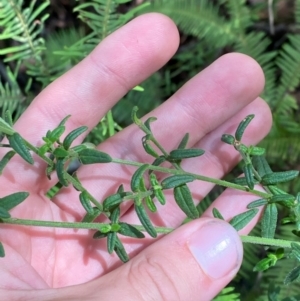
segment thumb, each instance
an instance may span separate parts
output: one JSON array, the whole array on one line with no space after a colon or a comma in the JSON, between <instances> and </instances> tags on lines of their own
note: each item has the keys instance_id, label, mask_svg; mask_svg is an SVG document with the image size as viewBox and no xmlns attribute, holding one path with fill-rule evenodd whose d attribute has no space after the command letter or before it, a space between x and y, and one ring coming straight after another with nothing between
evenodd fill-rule
<instances>
[{"instance_id":1,"label":"thumb","mask_svg":"<svg viewBox=\"0 0 300 301\"><path fill-rule=\"evenodd\" d=\"M116 300L145 301L156 300L175 301L179 300L190 301L199 300L208 301L218 294L220 290L230 282L237 272L241 264L243 252L241 241L236 231L226 222L210 218L202 218L185 225L154 243L148 247L126 264L97 280L97 291L102 300Z\"/></svg>"}]
</instances>

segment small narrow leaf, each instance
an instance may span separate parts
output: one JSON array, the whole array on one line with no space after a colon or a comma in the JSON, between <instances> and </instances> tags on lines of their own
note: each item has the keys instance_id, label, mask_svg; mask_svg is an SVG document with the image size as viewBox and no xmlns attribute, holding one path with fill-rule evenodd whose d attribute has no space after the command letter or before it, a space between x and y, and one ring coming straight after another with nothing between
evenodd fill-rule
<instances>
[{"instance_id":1,"label":"small narrow leaf","mask_svg":"<svg viewBox=\"0 0 300 301\"><path fill-rule=\"evenodd\" d=\"M156 158L151 165L155 166L159 166L160 165L164 162L166 161L166 157L162 156L160 156ZM151 170L149 170L149 174L150 174L154 171Z\"/></svg>"},{"instance_id":2,"label":"small narrow leaf","mask_svg":"<svg viewBox=\"0 0 300 301\"><path fill-rule=\"evenodd\" d=\"M256 200L248 204L247 208L250 209L255 208L261 206L263 206L269 203L268 202L266 199L259 199L257 200Z\"/></svg>"},{"instance_id":3,"label":"small narrow leaf","mask_svg":"<svg viewBox=\"0 0 300 301\"><path fill-rule=\"evenodd\" d=\"M24 160L30 164L33 164L34 162L34 161L23 139L19 134L15 132L10 136L7 137L9 141L10 145L14 151L20 155Z\"/></svg>"},{"instance_id":4,"label":"small narrow leaf","mask_svg":"<svg viewBox=\"0 0 300 301\"><path fill-rule=\"evenodd\" d=\"M270 200L271 203L279 203L288 207L294 206L295 204L295 196L288 194L284 193L286 194L280 194L272 196Z\"/></svg>"},{"instance_id":5,"label":"small narrow leaf","mask_svg":"<svg viewBox=\"0 0 300 301\"><path fill-rule=\"evenodd\" d=\"M0 258L6 257L5 256L5 251L2 243L0 241Z\"/></svg>"},{"instance_id":6,"label":"small narrow leaf","mask_svg":"<svg viewBox=\"0 0 300 301\"><path fill-rule=\"evenodd\" d=\"M132 117L133 124L134 122L137 126L141 126L142 124L142 122L137 116L138 107L136 106L134 106L132 110L131 119Z\"/></svg>"},{"instance_id":7,"label":"small narrow leaf","mask_svg":"<svg viewBox=\"0 0 300 301\"><path fill-rule=\"evenodd\" d=\"M16 153L15 151L10 151L8 152L7 152L1 160L0 163L0 175L2 174L3 170L7 164L10 160Z\"/></svg>"},{"instance_id":8,"label":"small narrow leaf","mask_svg":"<svg viewBox=\"0 0 300 301\"><path fill-rule=\"evenodd\" d=\"M139 191L140 187L140 184L141 180L143 177L146 170L149 169L150 165L148 164L144 164L136 170L132 177L131 182L131 188L133 192L135 192Z\"/></svg>"},{"instance_id":9,"label":"small narrow leaf","mask_svg":"<svg viewBox=\"0 0 300 301\"><path fill-rule=\"evenodd\" d=\"M261 222L261 233L262 237L269 238L274 238L276 228L277 224L278 213L277 206L274 204L270 204L268 205L267 205L264 211Z\"/></svg>"},{"instance_id":10,"label":"small narrow leaf","mask_svg":"<svg viewBox=\"0 0 300 301\"><path fill-rule=\"evenodd\" d=\"M235 139L232 135L228 134L223 134L221 138L221 142L222 141L230 145L233 145L235 143Z\"/></svg>"},{"instance_id":11,"label":"small narrow leaf","mask_svg":"<svg viewBox=\"0 0 300 301\"><path fill-rule=\"evenodd\" d=\"M300 247L299 243L296 243L292 242L291 245L292 251L290 257L294 257L295 258L300 262Z\"/></svg>"},{"instance_id":12,"label":"small narrow leaf","mask_svg":"<svg viewBox=\"0 0 300 301\"><path fill-rule=\"evenodd\" d=\"M152 196L148 196L145 198L145 202L147 207L151 212L155 213L157 210L156 206L152 198L150 197Z\"/></svg>"},{"instance_id":13,"label":"small narrow leaf","mask_svg":"<svg viewBox=\"0 0 300 301\"><path fill-rule=\"evenodd\" d=\"M284 281L284 284L287 285L293 282L299 278L300 274L300 266L298 266L293 269L293 270L288 273Z\"/></svg>"},{"instance_id":14,"label":"small narrow leaf","mask_svg":"<svg viewBox=\"0 0 300 301\"><path fill-rule=\"evenodd\" d=\"M165 205L166 203L166 198L162 190L160 189L155 189L154 192L154 194L157 199L161 205Z\"/></svg>"},{"instance_id":15,"label":"small narrow leaf","mask_svg":"<svg viewBox=\"0 0 300 301\"><path fill-rule=\"evenodd\" d=\"M2 198L0 198L0 206L8 211L15 207L24 201L29 195L29 193L27 192L19 192L8 195Z\"/></svg>"},{"instance_id":16,"label":"small narrow leaf","mask_svg":"<svg viewBox=\"0 0 300 301\"><path fill-rule=\"evenodd\" d=\"M244 165L243 169L245 176L246 181L249 188L252 190L254 189L254 178L253 174L252 165L248 163Z\"/></svg>"},{"instance_id":17,"label":"small narrow leaf","mask_svg":"<svg viewBox=\"0 0 300 301\"><path fill-rule=\"evenodd\" d=\"M68 115L59 123L58 128L60 126L64 126L66 122L71 116L72 115Z\"/></svg>"},{"instance_id":18,"label":"small narrow leaf","mask_svg":"<svg viewBox=\"0 0 300 301\"><path fill-rule=\"evenodd\" d=\"M188 158L197 157L202 155L206 152L205 151L201 149L192 148L190 149L177 149L170 152L170 156L167 158L172 161L175 160L179 160Z\"/></svg>"},{"instance_id":19,"label":"small narrow leaf","mask_svg":"<svg viewBox=\"0 0 300 301\"><path fill-rule=\"evenodd\" d=\"M95 207L93 207L93 212L91 213L86 213L86 214L83 218L81 222L85 222L87 223L92 222L101 214L101 210L99 208Z\"/></svg>"},{"instance_id":20,"label":"small narrow leaf","mask_svg":"<svg viewBox=\"0 0 300 301\"><path fill-rule=\"evenodd\" d=\"M66 160L64 159L58 159L55 166L58 179L61 184L66 187L69 185L68 181L66 179L66 175L65 164Z\"/></svg>"},{"instance_id":21,"label":"small narrow leaf","mask_svg":"<svg viewBox=\"0 0 300 301\"><path fill-rule=\"evenodd\" d=\"M244 228L255 216L258 212L260 210L256 209L252 209L233 217L229 223L238 231Z\"/></svg>"},{"instance_id":22,"label":"small narrow leaf","mask_svg":"<svg viewBox=\"0 0 300 301\"><path fill-rule=\"evenodd\" d=\"M113 253L115 247L117 234L116 232L109 232L107 235L107 245L108 253L111 254Z\"/></svg>"},{"instance_id":23,"label":"small narrow leaf","mask_svg":"<svg viewBox=\"0 0 300 301\"><path fill-rule=\"evenodd\" d=\"M116 238L115 244L115 248L114 250L117 255L121 261L125 263L129 261L129 259L128 254L127 254L125 249L121 241L117 236Z\"/></svg>"},{"instance_id":24,"label":"small narrow leaf","mask_svg":"<svg viewBox=\"0 0 300 301\"><path fill-rule=\"evenodd\" d=\"M243 135L245 130L251 121L254 117L255 115L251 114L253 115L248 115L247 117L243 119L241 123L239 125L235 133L235 139L239 141L240 141Z\"/></svg>"},{"instance_id":25,"label":"small narrow leaf","mask_svg":"<svg viewBox=\"0 0 300 301\"><path fill-rule=\"evenodd\" d=\"M275 260L275 264L274 261L270 258L265 258L263 259L256 264L253 269L254 272L260 271L264 271L275 265L276 261Z\"/></svg>"},{"instance_id":26,"label":"small narrow leaf","mask_svg":"<svg viewBox=\"0 0 300 301\"><path fill-rule=\"evenodd\" d=\"M86 126L82 126L76 129L75 129L68 134L65 138L63 142L63 146L65 149L69 149L74 140L79 136L86 131L87 131L88 127Z\"/></svg>"},{"instance_id":27,"label":"small narrow leaf","mask_svg":"<svg viewBox=\"0 0 300 301\"><path fill-rule=\"evenodd\" d=\"M108 163L112 161L112 158L106 153L99 151L95 149L91 149L87 148L79 152L79 161L83 164L105 163Z\"/></svg>"},{"instance_id":28,"label":"small narrow leaf","mask_svg":"<svg viewBox=\"0 0 300 301\"><path fill-rule=\"evenodd\" d=\"M286 182L294 179L299 176L299 171L295 170L289 170L291 171L278 172L274 172L271 174L266 174L266 175L262 177L262 184L267 185L274 185L280 183Z\"/></svg>"},{"instance_id":29,"label":"small narrow leaf","mask_svg":"<svg viewBox=\"0 0 300 301\"><path fill-rule=\"evenodd\" d=\"M252 163L254 167L257 171L260 176L263 177L268 174L271 174L272 172L272 171L265 157L261 156L253 156L252 159Z\"/></svg>"},{"instance_id":30,"label":"small narrow leaf","mask_svg":"<svg viewBox=\"0 0 300 301\"><path fill-rule=\"evenodd\" d=\"M51 143L53 143L59 140L59 139L64 132L65 130L65 126L61 125L59 126L52 131L48 131L46 134L46 138L48 138Z\"/></svg>"},{"instance_id":31,"label":"small narrow leaf","mask_svg":"<svg viewBox=\"0 0 300 301\"><path fill-rule=\"evenodd\" d=\"M247 177L238 177L240 178L236 178L232 180L232 184L233 183L244 186L248 186L248 184L246 178ZM257 180L253 179L254 185L260 183Z\"/></svg>"},{"instance_id":32,"label":"small narrow leaf","mask_svg":"<svg viewBox=\"0 0 300 301\"><path fill-rule=\"evenodd\" d=\"M0 132L1 132L7 135L11 135L15 133L15 131L5 120L0 117Z\"/></svg>"},{"instance_id":33,"label":"small narrow leaf","mask_svg":"<svg viewBox=\"0 0 300 301\"><path fill-rule=\"evenodd\" d=\"M141 203L141 205L135 204L134 208L140 221L149 235L154 238L155 238L157 237L157 233L154 227L151 222L149 217L145 209Z\"/></svg>"},{"instance_id":34,"label":"small narrow leaf","mask_svg":"<svg viewBox=\"0 0 300 301\"><path fill-rule=\"evenodd\" d=\"M158 119L155 117L149 117L145 122L144 124L148 129L151 133L152 131L151 130L150 123L155 121Z\"/></svg>"},{"instance_id":35,"label":"small narrow leaf","mask_svg":"<svg viewBox=\"0 0 300 301\"><path fill-rule=\"evenodd\" d=\"M171 176L165 179L161 182L161 185L163 189L168 189L173 188L177 186L180 186L189 182L191 182L195 180L195 177L192 175L173 175L175 176Z\"/></svg>"},{"instance_id":36,"label":"small narrow leaf","mask_svg":"<svg viewBox=\"0 0 300 301\"><path fill-rule=\"evenodd\" d=\"M13 123L12 116L11 112L8 110L6 110L5 115L5 121L12 127L13 127Z\"/></svg>"},{"instance_id":37,"label":"small narrow leaf","mask_svg":"<svg viewBox=\"0 0 300 301\"><path fill-rule=\"evenodd\" d=\"M224 218L220 212L217 208L213 208L212 212L214 217L219 219L224 220Z\"/></svg>"},{"instance_id":38,"label":"small narrow leaf","mask_svg":"<svg viewBox=\"0 0 300 301\"><path fill-rule=\"evenodd\" d=\"M260 147L252 146L251 145L248 149L248 153L252 156L261 156L265 154L265 149Z\"/></svg>"},{"instance_id":39,"label":"small narrow leaf","mask_svg":"<svg viewBox=\"0 0 300 301\"><path fill-rule=\"evenodd\" d=\"M129 224L121 222L119 224L121 227L118 233L125 236L136 238L144 238L145 236L144 234L133 226Z\"/></svg>"},{"instance_id":40,"label":"small narrow leaf","mask_svg":"<svg viewBox=\"0 0 300 301\"><path fill-rule=\"evenodd\" d=\"M123 202L122 197L120 193L116 193L116 194L111 195L106 198L103 202L103 210L105 211L109 211L113 208L120 205Z\"/></svg>"},{"instance_id":41,"label":"small narrow leaf","mask_svg":"<svg viewBox=\"0 0 300 301\"><path fill-rule=\"evenodd\" d=\"M87 192L85 191L84 191L80 193L79 198L81 203L83 207L86 211L89 214L93 214L94 212L94 210L91 204L89 196Z\"/></svg>"},{"instance_id":42,"label":"small narrow leaf","mask_svg":"<svg viewBox=\"0 0 300 301\"><path fill-rule=\"evenodd\" d=\"M185 149L188 143L189 137L189 133L186 133L182 139L178 146L178 149Z\"/></svg>"},{"instance_id":43,"label":"small narrow leaf","mask_svg":"<svg viewBox=\"0 0 300 301\"><path fill-rule=\"evenodd\" d=\"M0 205L0 219L3 218L10 218L11 216L9 212L4 208Z\"/></svg>"},{"instance_id":44,"label":"small narrow leaf","mask_svg":"<svg viewBox=\"0 0 300 301\"><path fill-rule=\"evenodd\" d=\"M53 155L57 158L65 158L69 156L69 152L66 150L60 147L58 147L53 151Z\"/></svg>"},{"instance_id":45,"label":"small narrow leaf","mask_svg":"<svg viewBox=\"0 0 300 301\"><path fill-rule=\"evenodd\" d=\"M101 239L107 237L108 234L107 233L103 233L99 231L98 231L94 233L93 238L94 239Z\"/></svg>"},{"instance_id":46,"label":"small narrow leaf","mask_svg":"<svg viewBox=\"0 0 300 301\"><path fill-rule=\"evenodd\" d=\"M142 138L142 144L145 151L150 155L156 158L159 157L158 153L155 151L151 145L151 138L150 140L151 135L147 135Z\"/></svg>"},{"instance_id":47,"label":"small narrow leaf","mask_svg":"<svg viewBox=\"0 0 300 301\"><path fill-rule=\"evenodd\" d=\"M176 202L180 208L187 216L188 217L192 219L196 219L199 217L199 213L195 205L194 204L192 196L190 191L187 185L185 184L181 186L179 186L174 188L174 197Z\"/></svg>"},{"instance_id":48,"label":"small narrow leaf","mask_svg":"<svg viewBox=\"0 0 300 301\"><path fill-rule=\"evenodd\" d=\"M120 214L120 207L118 207L114 209L111 214L110 217L109 217L112 223L113 224L117 224L119 222ZM119 228L118 229L119 231Z\"/></svg>"}]
</instances>

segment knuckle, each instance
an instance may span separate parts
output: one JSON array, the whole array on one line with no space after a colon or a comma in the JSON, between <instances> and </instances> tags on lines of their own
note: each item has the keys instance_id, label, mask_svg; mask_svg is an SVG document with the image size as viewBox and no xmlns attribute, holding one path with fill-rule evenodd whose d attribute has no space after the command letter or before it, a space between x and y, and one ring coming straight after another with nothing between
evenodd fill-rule
<instances>
[{"instance_id":1,"label":"knuckle","mask_svg":"<svg viewBox=\"0 0 300 301\"><path fill-rule=\"evenodd\" d=\"M162 300L162 301L173 300L182 300L179 293L177 284L175 283L176 278L172 271L172 267L170 263L168 263L168 259L161 256L148 256L141 258L136 262L131 265L128 276L128 280L131 286L139 298L139 300L148 301L153 300L157 301Z\"/></svg>"}]
</instances>

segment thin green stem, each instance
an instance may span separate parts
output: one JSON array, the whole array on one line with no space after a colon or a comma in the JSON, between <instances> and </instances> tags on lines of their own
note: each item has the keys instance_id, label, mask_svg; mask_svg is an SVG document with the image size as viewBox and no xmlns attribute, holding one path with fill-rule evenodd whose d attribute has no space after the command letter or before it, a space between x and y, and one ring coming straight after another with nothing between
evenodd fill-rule
<instances>
[{"instance_id":1,"label":"thin green stem","mask_svg":"<svg viewBox=\"0 0 300 301\"><path fill-rule=\"evenodd\" d=\"M54 163L53 162L51 159L44 155L40 154L38 148L34 146L26 140L23 138L24 141L27 147L31 150L43 160L50 166L53 166Z\"/></svg>"},{"instance_id":2,"label":"thin green stem","mask_svg":"<svg viewBox=\"0 0 300 301\"><path fill-rule=\"evenodd\" d=\"M271 195L267 193L255 190L252 190L247 187L243 186L233 183L222 180L217 179L204 176L192 173L186 171L168 168L163 167L159 166L150 165L149 168L151 170L176 175L191 175L195 177L195 179L202 181L208 182L221 186L251 193L263 198L267 198L271 197ZM143 163L136 162L127 160L117 159L113 159L112 162L120 164L127 165L135 166L139 167L143 165Z\"/></svg>"},{"instance_id":3,"label":"thin green stem","mask_svg":"<svg viewBox=\"0 0 300 301\"><path fill-rule=\"evenodd\" d=\"M82 184L71 175L66 172L65 173L66 180L70 182L76 189L82 192L86 192L87 193L90 200L101 212L103 211L103 207L102 204L97 201L82 185Z\"/></svg>"},{"instance_id":4,"label":"thin green stem","mask_svg":"<svg viewBox=\"0 0 300 301\"><path fill-rule=\"evenodd\" d=\"M279 239L274 239L266 238L251 236L241 236L241 239L243 243L248 243L261 245L278 247L278 248L282 247L283 248L291 248L291 243L295 242L296 241L291 241Z\"/></svg>"}]
</instances>

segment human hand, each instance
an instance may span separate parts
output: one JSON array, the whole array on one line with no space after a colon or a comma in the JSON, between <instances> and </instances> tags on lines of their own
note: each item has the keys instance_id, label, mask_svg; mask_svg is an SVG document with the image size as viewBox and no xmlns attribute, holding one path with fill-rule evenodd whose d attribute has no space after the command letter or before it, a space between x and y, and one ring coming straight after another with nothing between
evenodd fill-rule
<instances>
[{"instance_id":1,"label":"human hand","mask_svg":"<svg viewBox=\"0 0 300 301\"><path fill-rule=\"evenodd\" d=\"M135 241L124 239L124 244L132 259L123 265L116 256L107 253L105 244L100 240L93 240L91 234L84 230L36 228L7 225L1 225L0 236L6 251L6 257L0 260L0 300L167 300L210 300L237 274L242 258L242 246L236 231L226 223L212 218L211 207L202 217L181 227L170 234L157 240L147 239ZM91 54L75 67L50 85L36 98L14 126L31 144L38 145L48 129L52 129L67 115L72 114L66 125L68 132L81 125L87 125L91 130L106 112L127 92L165 64L175 52L178 46L178 32L172 21L163 15L148 14L134 20L105 39ZM151 126L157 138L168 149L174 148L185 133L190 132L190 145L204 149L207 153L197 160L190 159L182 164L185 170L221 179L239 160L238 154L220 140L222 133L231 133L246 115L254 113L256 118L247 131L245 142L255 144L265 136L270 128L271 120L269 108L258 96L264 86L264 77L261 69L255 61L243 54L228 54L219 59L192 79L166 102L149 114L159 119ZM1 177L1 197L17 191L27 191L31 194L26 201L10 211L13 217L30 219L71 221L80 220L84 212L78 200L77 192L65 187L51 202L44 194L55 183L44 178L44 163L38 160L31 167L15 155ZM113 164L103 164L96 167L84 166L79 169L78 175L83 185L97 199L101 200L122 183L129 185L130 176L134 170ZM133 125L101 144L99 148L113 157L150 161L141 146L142 133ZM214 203L227 220L246 209L247 204L256 198L243 192L227 189ZM170 195L166 206L162 207L152 220L156 226L178 227L184 218L183 214L176 206ZM201 199L213 188L212 184L197 181L189 185L196 199ZM132 208L124 208L123 222L138 223ZM247 234L257 221L258 217L239 233Z\"/></svg>"}]
</instances>

